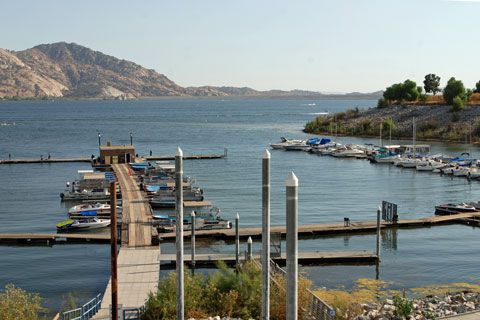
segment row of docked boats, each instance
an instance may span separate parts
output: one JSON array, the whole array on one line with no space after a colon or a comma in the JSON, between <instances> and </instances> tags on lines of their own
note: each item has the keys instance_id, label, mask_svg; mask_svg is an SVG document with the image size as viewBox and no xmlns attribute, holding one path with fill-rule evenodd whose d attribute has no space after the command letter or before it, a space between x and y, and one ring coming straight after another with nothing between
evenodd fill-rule
<instances>
[{"instance_id":1,"label":"row of docked boats","mask_svg":"<svg viewBox=\"0 0 480 320\"><path fill-rule=\"evenodd\" d=\"M155 221L159 232L170 232L175 229L176 219L176 214L175 210L176 202L176 193L175 166L168 161L158 161L141 167L134 168L134 174L138 176L140 189L144 192L153 210L152 217ZM202 189L195 186L196 180L189 177L183 177L183 195L184 217L183 222L184 230L190 230L194 228L198 230L227 229L232 227L231 222L220 217L220 209L214 207L210 201L205 201ZM195 220L190 215L192 210L195 214Z\"/></svg>"},{"instance_id":2,"label":"row of docked boats","mask_svg":"<svg viewBox=\"0 0 480 320\"><path fill-rule=\"evenodd\" d=\"M322 155L328 155L340 158L367 158L373 163L386 163L405 168L413 168L419 171L424 171L456 176L457 177L466 177L470 179L480 179L480 160L472 159L468 153L462 153L460 157L449 156L442 154L428 155L429 149L429 145L422 144L404 145L389 145L380 147L369 144L364 145L352 144L347 145L325 138L315 138L300 140L292 140L282 137L280 142L276 143L271 143L270 146L275 149L281 149L289 151L294 150L298 151L300 150Z\"/></svg>"}]
</instances>

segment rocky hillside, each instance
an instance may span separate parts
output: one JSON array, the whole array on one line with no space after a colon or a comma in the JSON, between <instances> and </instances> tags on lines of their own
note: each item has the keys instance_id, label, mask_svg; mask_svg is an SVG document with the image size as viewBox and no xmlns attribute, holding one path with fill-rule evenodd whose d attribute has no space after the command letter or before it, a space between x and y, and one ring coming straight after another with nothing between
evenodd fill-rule
<instances>
[{"instance_id":1,"label":"rocky hillside","mask_svg":"<svg viewBox=\"0 0 480 320\"><path fill-rule=\"evenodd\" d=\"M241 88L204 86L200 87L181 87L163 75L129 61L119 59L90 49L74 43L61 42L52 44L44 44L22 51L11 51L0 48L0 99L36 99L56 97L77 98L81 99L90 98L103 99L101 98L132 99L144 97L174 96L187 97L201 96L206 97L248 97L257 98L266 97L320 99L377 99L382 92L367 94L356 93L343 95L325 95L319 92L297 90L287 91L276 90L264 91L259 91L246 87Z\"/></svg>"},{"instance_id":2,"label":"rocky hillside","mask_svg":"<svg viewBox=\"0 0 480 320\"><path fill-rule=\"evenodd\" d=\"M116 98L129 99L142 97L163 96L226 96L226 94L213 88L185 88L176 84L165 76L156 72L129 61L118 59L76 44L62 42L53 44L43 44L27 50L17 52L0 49L0 98L32 98L55 97L90 98Z\"/></svg>"},{"instance_id":3,"label":"rocky hillside","mask_svg":"<svg viewBox=\"0 0 480 320\"><path fill-rule=\"evenodd\" d=\"M446 105L421 105L391 105L385 108L371 108L367 110L349 110L325 117L319 117L306 124L304 132L324 134L334 130L337 125L337 133L352 136L379 136L381 126L383 137L389 137L390 122L392 125L392 137L412 139L413 118L415 118L416 131L418 139L436 139L452 141L463 141L471 135L474 141L480 141L480 105L467 105L463 111L457 112L450 112L451 107ZM480 98L480 94L474 94L473 100Z\"/></svg>"}]
</instances>

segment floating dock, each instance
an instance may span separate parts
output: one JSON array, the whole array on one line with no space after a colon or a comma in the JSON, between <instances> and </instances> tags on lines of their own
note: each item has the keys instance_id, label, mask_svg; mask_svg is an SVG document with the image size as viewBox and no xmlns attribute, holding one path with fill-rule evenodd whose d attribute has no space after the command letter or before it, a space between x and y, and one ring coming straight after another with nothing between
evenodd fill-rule
<instances>
[{"instance_id":1,"label":"floating dock","mask_svg":"<svg viewBox=\"0 0 480 320\"><path fill-rule=\"evenodd\" d=\"M330 252L322 252L318 251L314 252L298 252L298 263L304 265L337 264L376 264L380 258L372 252L374 251L368 251L352 251ZM218 261L223 261L230 266L234 266L236 262L235 254L195 254L195 267L215 267ZM176 264L176 254L160 254L161 268L169 269L170 268L175 268ZM282 252L280 257L272 257L273 261L282 266L286 266L286 253ZM184 257L184 262L191 266L191 255L185 252ZM260 254L254 252L253 257L255 260L260 261ZM241 255L240 260L245 259Z\"/></svg>"},{"instance_id":2,"label":"floating dock","mask_svg":"<svg viewBox=\"0 0 480 320\"><path fill-rule=\"evenodd\" d=\"M302 225L298 226L298 236L303 238L307 237L338 234L346 234L376 232L377 225L375 220L370 222L351 222L349 226L342 223L325 224L307 225ZM480 212L465 213L454 215L434 217L419 219L402 220L397 222L381 222L381 229L390 228L432 227L432 226L458 223L465 224L472 224L473 218L480 218ZM196 238L213 238L225 240L235 240L235 229L219 229L217 230L197 230L195 233ZM240 228L239 231L240 238L245 239L252 236L252 239L261 239L262 233L262 228ZM285 239L286 231L285 226L271 226L271 232L279 232ZM163 240L175 240L175 233L165 233L160 235ZM185 230L184 235L190 237L190 232Z\"/></svg>"},{"instance_id":3,"label":"floating dock","mask_svg":"<svg viewBox=\"0 0 480 320\"><path fill-rule=\"evenodd\" d=\"M184 155L183 158L185 160L206 159L219 159L224 158L227 156L225 155ZM153 161L157 160L160 161L164 161L175 160L175 156L147 156L143 158L148 161Z\"/></svg>"},{"instance_id":4,"label":"floating dock","mask_svg":"<svg viewBox=\"0 0 480 320\"><path fill-rule=\"evenodd\" d=\"M87 162L92 163L92 159L90 158L78 158L56 159L52 159L45 158L47 159L16 159L4 160L0 160L0 164L20 164L25 163L23 164L32 163L54 163L75 162Z\"/></svg>"},{"instance_id":5,"label":"floating dock","mask_svg":"<svg viewBox=\"0 0 480 320\"><path fill-rule=\"evenodd\" d=\"M39 233L37 234L0 234L0 244L45 244L50 245L62 243L110 243L110 235L87 234L71 233L65 234L67 233L45 234Z\"/></svg>"}]
</instances>

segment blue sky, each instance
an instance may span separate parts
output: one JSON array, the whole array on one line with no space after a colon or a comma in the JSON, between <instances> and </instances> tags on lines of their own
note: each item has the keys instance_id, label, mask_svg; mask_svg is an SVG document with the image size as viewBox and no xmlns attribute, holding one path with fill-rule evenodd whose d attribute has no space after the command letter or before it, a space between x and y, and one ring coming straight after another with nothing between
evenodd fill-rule
<instances>
[{"instance_id":1,"label":"blue sky","mask_svg":"<svg viewBox=\"0 0 480 320\"><path fill-rule=\"evenodd\" d=\"M480 1L416 0L385 0L249 1L208 1L64 1L17 1L2 2L0 47L12 50L23 50L42 43L51 43L61 41L74 42L116 57L132 61L164 74L181 86L247 86L258 90L279 89L301 89L325 92L372 92L408 78L421 84L426 73L434 73L440 76L442 86L452 76L463 81L466 87L473 87L480 78L480 65L478 57L480 53Z\"/></svg>"}]
</instances>

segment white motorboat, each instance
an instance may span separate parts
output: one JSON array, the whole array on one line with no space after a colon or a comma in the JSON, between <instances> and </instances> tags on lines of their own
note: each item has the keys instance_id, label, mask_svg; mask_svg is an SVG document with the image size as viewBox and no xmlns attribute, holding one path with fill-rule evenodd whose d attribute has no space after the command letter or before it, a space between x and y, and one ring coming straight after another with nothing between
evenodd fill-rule
<instances>
[{"instance_id":1,"label":"white motorboat","mask_svg":"<svg viewBox=\"0 0 480 320\"><path fill-rule=\"evenodd\" d=\"M455 204L450 203L446 204L443 204L435 206L435 214L438 215L452 214L461 213L474 212L478 211L476 207L468 204L467 203L463 203Z\"/></svg>"},{"instance_id":2,"label":"white motorboat","mask_svg":"<svg viewBox=\"0 0 480 320\"><path fill-rule=\"evenodd\" d=\"M383 155L376 155L372 157L371 156L371 161L377 163L394 163L400 159L400 155L390 155L387 154Z\"/></svg>"},{"instance_id":3,"label":"white motorboat","mask_svg":"<svg viewBox=\"0 0 480 320\"><path fill-rule=\"evenodd\" d=\"M57 231L68 231L84 229L94 229L99 228L106 227L110 225L110 219L99 219L95 217L92 218L76 220L70 220L62 222L58 224L57 225Z\"/></svg>"},{"instance_id":4,"label":"white motorboat","mask_svg":"<svg viewBox=\"0 0 480 320\"><path fill-rule=\"evenodd\" d=\"M69 214L72 215L81 215L82 213L89 212L95 212L95 214L105 214L110 213L111 208L109 204L96 202L98 203L89 203L73 206L73 207L69 209ZM117 208L119 208L118 205Z\"/></svg>"},{"instance_id":5,"label":"white motorboat","mask_svg":"<svg viewBox=\"0 0 480 320\"><path fill-rule=\"evenodd\" d=\"M472 167L471 167L468 172L467 177L470 179L479 179L480 177L480 170L478 168Z\"/></svg>"},{"instance_id":6,"label":"white motorboat","mask_svg":"<svg viewBox=\"0 0 480 320\"><path fill-rule=\"evenodd\" d=\"M270 143L270 146L274 149L284 149L286 145L287 146L288 146L292 144L297 144L306 143L307 140L290 140L284 137L281 137L281 142L277 143Z\"/></svg>"},{"instance_id":7,"label":"white motorboat","mask_svg":"<svg viewBox=\"0 0 480 320\"><path fill-rule=\"evenodd\" d=\"M453 175L459 177L467 177L470 169L470 167L466 167L458 166L452 172Z\"/></svg>"},{"instance_id":8,"label":"white motorboat","mask_svg":"<svg viewBox=\"0 0 480 320\"><path fill-rule=\"evenodd\" d=\"M445 165L444 163L437 161L432 160L427 163L428 164L423 165L419 164L416 166L416 170L419 171L434 171L435 169L439 169L444 167Z\"/></svg>"},{"instance_id":9,"label":"white motorboat","mask_svg":"<svg viewBox=\"0 0 480 320\"><path fill-rule=\"evenodd\" d=\"M365 152L356 148L348 146L343 149L337 150L336 152L332 153L332 156L337 157L358 157L366 154L365 153Z\"/></svg>"}]
</instances>

